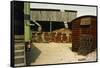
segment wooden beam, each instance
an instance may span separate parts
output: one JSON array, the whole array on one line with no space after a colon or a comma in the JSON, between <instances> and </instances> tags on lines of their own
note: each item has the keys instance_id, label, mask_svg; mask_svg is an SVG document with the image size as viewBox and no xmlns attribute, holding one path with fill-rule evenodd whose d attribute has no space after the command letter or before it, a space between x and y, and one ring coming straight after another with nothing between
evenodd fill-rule
<instances>
[{"instance_id":1,"label":"wooden beam","mask_svg":"<svg viewBox=\"0 0 100 68\"><path fill-rule=\"evenodd\" d=\"M24 18L24 29L25 41L26 42L30 41L30 25L29 27L30 23L30 19L26 19ZM26 15L30 16L30 3L26 2L24 4L24 16Z\"/></svg>"}]
</instances>

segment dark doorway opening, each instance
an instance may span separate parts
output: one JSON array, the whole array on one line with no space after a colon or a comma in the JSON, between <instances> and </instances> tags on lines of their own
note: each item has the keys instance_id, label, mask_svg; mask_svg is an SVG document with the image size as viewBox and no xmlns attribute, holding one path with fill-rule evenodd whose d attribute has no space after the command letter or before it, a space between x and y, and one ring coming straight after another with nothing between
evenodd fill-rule
<instances>
[{"instance_id":1,"label":"dark doorway opening","mask_svg":"<svg viewBox=\"0 0 100 68\"><path fill-rule=\"evenodd\" d=\"M13 13L14 17L14 23L13 21L14 25L14 34L17 35L24 35L24 11L23 13L24 7L24 2L16 2L18 1L14 2L13 6L14 5L13 9L14 8L13 12L14 11Z\"/></svg>"}]
</instances>

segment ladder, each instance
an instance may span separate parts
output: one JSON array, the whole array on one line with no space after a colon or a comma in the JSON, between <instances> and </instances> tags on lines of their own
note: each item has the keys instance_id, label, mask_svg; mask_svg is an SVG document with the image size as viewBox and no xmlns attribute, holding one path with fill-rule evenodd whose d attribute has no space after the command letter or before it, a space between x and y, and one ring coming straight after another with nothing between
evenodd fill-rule
<instances>
[{"instance_id":1,"label":"ladder","mask_svg":"<svg viewBox=\"0 0 100 68\"><path fill-rule=\"evenodd\" d=\"M15 65L13 66L26 66L26 62L25 51L25 46L24 39L24 35L15 35L14 42L15 42L14 47L15 47L14 52L14 59Z\"/></svg>"}]
</instances>

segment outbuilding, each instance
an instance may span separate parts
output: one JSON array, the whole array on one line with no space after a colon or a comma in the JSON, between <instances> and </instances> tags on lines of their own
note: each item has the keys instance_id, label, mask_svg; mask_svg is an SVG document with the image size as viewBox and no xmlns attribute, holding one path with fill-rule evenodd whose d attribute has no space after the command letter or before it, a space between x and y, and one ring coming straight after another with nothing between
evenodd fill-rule
<instances>
[{"instance_id":1,"label":"outbuilding","mask_svg":"<svg viewBox=\"0 0 100 68\"><path fill-rule=\"evenodd\" d=\"M97 42L96 44L97 36L97 18L98 17L89 15L87 16L82 16L77 18L72 21L71 20L72 26L72 51L75 51L79 53L77 54L83 54L83 55L87 54L92 51L96 49L96 46Z\"/></svg>"}]
</instances>

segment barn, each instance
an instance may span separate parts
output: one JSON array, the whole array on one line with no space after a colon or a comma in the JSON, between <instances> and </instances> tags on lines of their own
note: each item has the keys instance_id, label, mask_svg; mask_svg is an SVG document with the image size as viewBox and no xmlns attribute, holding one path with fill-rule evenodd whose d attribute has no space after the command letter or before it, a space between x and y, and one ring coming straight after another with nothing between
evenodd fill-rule
<instances>
[{"instance_id":1,"label":"barn","mask_svg":"<svg viewBox=\"0 0 100 68\"><path fill-rule=\"evenodd\" d=\"M68 27L68 23L69 23L74 19L76 18L77 12L78 11L70 10L63 10L63 11L59 9L39 9L33 8L30 10L30 14L31 24L35 24L34 26L30 26L31 28L32 38L33 42L52 42L50 41L55 42L70 42L72 41L67 38L71 37L71 31ZM39 29L40 27L40 31ZM68 31L69 29L69 33Z\"/></svg>"}]
</instances>

